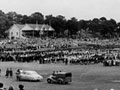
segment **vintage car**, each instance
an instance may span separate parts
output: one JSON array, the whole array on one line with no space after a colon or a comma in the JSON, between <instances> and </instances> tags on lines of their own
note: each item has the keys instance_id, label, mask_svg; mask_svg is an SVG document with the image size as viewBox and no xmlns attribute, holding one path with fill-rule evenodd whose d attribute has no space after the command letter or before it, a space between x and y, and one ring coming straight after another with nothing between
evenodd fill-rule
<instances>
[{"instance_id":1,"label":"vintage car","mask_svg":"<svg viewBox=\"0 0 120 90\"><path fill-rule=\"evenodd\" d=\"M27 71L21 70L18 72L16 72L16 76L17 80L21 81L19 80L24 80L27 81L25 80L30 81L42 81L43 79L44 78L35 71Z\"/></svg>"},{"instance_id":2,"label":"vintage car","mask_svg":"<svg viewBox=\"0 0 120 90\"><path fill-rule=\"evenodd\" d=\"M63 84L67 84L72 81L72 73L70 72L56 72L54 73L47 78L47 82L50 83L54 83Z\"/></svg>"}]
</instances>

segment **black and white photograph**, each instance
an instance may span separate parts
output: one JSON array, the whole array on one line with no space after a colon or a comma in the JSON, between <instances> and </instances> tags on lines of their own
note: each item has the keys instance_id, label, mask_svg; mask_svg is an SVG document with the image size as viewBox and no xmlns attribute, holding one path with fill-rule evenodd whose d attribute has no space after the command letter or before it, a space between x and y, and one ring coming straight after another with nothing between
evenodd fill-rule
<instances>
[{"instance_id":1,"label":"black and white photograph","mask_svg":"<svg viewBox=\"0 0 120 90\"><path fill-rule=\"evenodd\" d=\"M120 9L120 0L0 0L0 90L120 90Z\"/></svg>"}]
</instances>

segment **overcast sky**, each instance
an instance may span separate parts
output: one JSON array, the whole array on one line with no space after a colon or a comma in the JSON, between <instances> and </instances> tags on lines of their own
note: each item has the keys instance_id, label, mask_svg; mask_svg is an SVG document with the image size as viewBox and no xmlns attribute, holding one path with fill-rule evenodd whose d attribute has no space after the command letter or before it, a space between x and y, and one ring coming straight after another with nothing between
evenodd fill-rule
<instances>
[{"instance_id":1,"label":"overcast sky","mask_svg":"<svg viewBox=\"0 0 120 90\"><path fill-rule=\"evenodd\" d=\"M66 17L68 19L72 17L76 17L78 19L83 19L87 20L95 18L99 18L104 16L108 19L112 18L116 20L116 21L120 21L120 0L0 0L0 8L3 12L8 13L6 12L14 11L20 14L24 14L29 15L35 12L40 12L44 15L49 15L51 14L55 16L58 15L62 15Z\"/></svg>"}]
</instances>

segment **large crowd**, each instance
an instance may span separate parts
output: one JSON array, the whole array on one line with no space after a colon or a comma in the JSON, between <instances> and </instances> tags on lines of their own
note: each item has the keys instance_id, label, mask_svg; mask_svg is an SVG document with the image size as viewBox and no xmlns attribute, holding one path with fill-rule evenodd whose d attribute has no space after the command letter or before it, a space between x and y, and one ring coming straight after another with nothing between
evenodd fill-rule
<instances>
[{"instance_id":1,"label":"large crowd","mask_svg":"<svg viewBox=\"0 0 120 90\"><path fill-rule=\"evenodd\" d=\"M113 47L109 48L108 47L108 46L113 45L120 45L119 40L108 40L88 39L81 39L63 38L53 38L55 39L49 38L30 38L28 39L9 40L7 40L1 41L1 47L0 52L1 50L0 60L3 61L11 61L26 62L39 61L40 64L51 63L61 63L61 62L66 64L78 64L85 65L97 63L102 63L106 60L109 61L106 57L111 56L111 54L115 57L119 57L120 55L119 48L116 49L116 51ZM110 60L111 61L113 60L115 61L116 59L115 58ZM117 58L118 61L120 59L118 58ZM102 47L105 46L107 47Z\"/></svg>"},{"instance_id":2,"label":"large crowd","mask_svg":"<svg viewBox=\"0 0 120 90\"><path fill-rule=\"evenodd\" d=\"M37 49L41 50L42 48L42 50L50 48L56 49L61 48L67 48L74 47L78 47L84 44L100 45L101 46L116 45L120 45L120 40L118 39L119 40L113 39L109 40L109 39L102 40L96 39L80 39L64 38L41 38L43 39L39 38L27 38L29 39L24 39L10 40L6 40L8 39L0 41L1 47L2 48L12 48L12 49L14 48L15 50L20 49L20 50L23 49L23 50L30 49L35 49L39 50Z\"/></svg>"}]
</instances>

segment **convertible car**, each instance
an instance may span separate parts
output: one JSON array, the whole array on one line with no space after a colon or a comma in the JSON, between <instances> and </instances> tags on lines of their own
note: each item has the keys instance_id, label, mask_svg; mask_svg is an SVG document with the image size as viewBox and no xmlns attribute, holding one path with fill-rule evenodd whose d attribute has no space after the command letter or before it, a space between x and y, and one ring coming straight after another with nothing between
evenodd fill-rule
<instances>
[{"instance_id":1,"label":"convertible car","mask_svg":"<svg viewBox=\"0 0 120 90\"><path fill-rule=\"evenodd\" d=\"M24 80L27 81L42 81L43 79L44 78L35 71L27 71L21 70L18 72L16 72L16 77L18 81Z\"/></svg>"}]
</instances>

